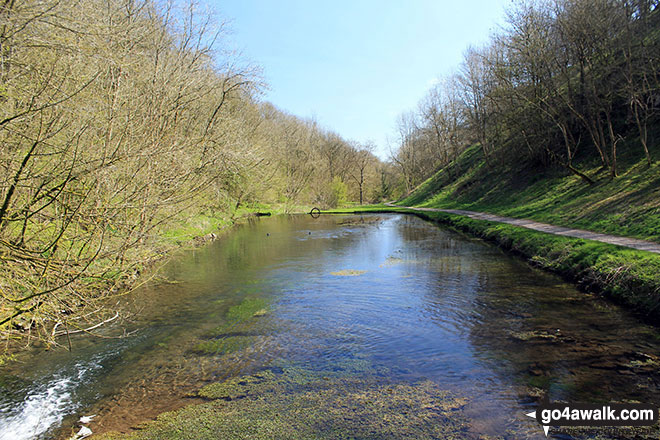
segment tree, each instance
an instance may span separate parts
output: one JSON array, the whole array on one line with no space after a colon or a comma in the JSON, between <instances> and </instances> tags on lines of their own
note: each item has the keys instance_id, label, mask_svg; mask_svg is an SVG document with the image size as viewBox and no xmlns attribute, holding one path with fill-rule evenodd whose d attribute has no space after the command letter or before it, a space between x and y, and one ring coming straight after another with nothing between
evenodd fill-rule
<instances>
[{"instance_id":1,"label":"tree","mask_svg":"<svg viewBox=\"0 0 660 440\"><path fill-rule=\"evenodd\" d=\"M461 98L468 123L480 144L486 161L490 163L491 148L488 135L491 116L488 100L492 90L494 81L489 54L486 50L480 51L471 47L466 53L457 78L457 83L461 86L458 93Z\"/></svg>"},{"instance_id":2,"label":"tree","mask_svg":"<svg viewBox=\"0 0 660 440\"><path fill-rule=\"evenodd\" d=\"M375 147L374 143L369 142L367 143L356 147L352 154L352 167L349 171L350 176L358 186L359 192L359 204L362 205L364 200L364 187L367 168L374 160L373 151Z\"/></svg>"}]
</instances>

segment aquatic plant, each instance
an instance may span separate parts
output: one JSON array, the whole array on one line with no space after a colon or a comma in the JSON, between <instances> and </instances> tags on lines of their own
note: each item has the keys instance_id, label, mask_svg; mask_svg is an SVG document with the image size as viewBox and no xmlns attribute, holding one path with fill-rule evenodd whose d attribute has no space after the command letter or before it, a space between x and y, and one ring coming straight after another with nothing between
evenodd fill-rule
<instances>
[{"instance_id":1,"label":"aquatic plant","mask_svg":"<svg viewBox=\"0 0 660 440\"><path fill-rule=\"evenodd\" d=\"M226 314L226 318L231 321L242 321L250 318L254 316L259 316L267 313L268 302L266 299L257 297L247 297L242 302L237 305L230 307Z\"/></svg>"},{"instance_id":2,"label":"aquatic plant","mask_svg":"<svg viewBox=\"0 0 660 440\"><path fill-rule=\"evenodd\" d=\"M255 338L251 336L230 336L224 338L205 341L196 344L193 350L194 351L200 354L226 354L235 352L246 348L251 345Z\"/></svg>"},{"instance_id":3,"label":"aquatic plant","mask_svg":"<svg viewBox=\"0 0 660 440\"><path fill-rule=\"evenodd\" d=\"M210 385L200 390L199 395L210 401L199 405L191 405L176 411L163 414L155 421L141 425L138 431L125 436L117 434L105 434L104 439L194 439L198 440L223 438L240 439L262 439L283 438L300 440L325 438L332 439L372 438L405 439L436 439L479 438L476 434L470 432L467 419L460 413L467 401L438 388L436 384L427 380L414 383L388 383L369 374L336 373L331 370L315 371L292 367L277 373L268 370ZM370 371L364 368L364 364L358 363L355 370ZM348 365L346 371L352 371Z\"/></svg>"},{"instance_id":4,"label":"aquatic plant","mask_svg":"<svg viewBox=\"0 0 660 440\"><path fill-rule=\"evenodd\" d=\"M367 272L366 270L361 270L347 269L345 270L338 271L334 272L331 272L331 275L338 276L358 276L363 274Z\"/></svg>"}]
</instances>

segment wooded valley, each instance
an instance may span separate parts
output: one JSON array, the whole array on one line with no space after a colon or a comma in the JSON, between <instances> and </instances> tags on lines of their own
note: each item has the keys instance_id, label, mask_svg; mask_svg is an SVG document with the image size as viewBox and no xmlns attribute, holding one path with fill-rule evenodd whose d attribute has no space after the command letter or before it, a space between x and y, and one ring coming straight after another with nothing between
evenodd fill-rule
<instances>
[{"instance_id":1,"label":"wooded valley","mask_svg":"<svg viewBox=\"0 0 660 440\"><path fill-rule=\"evenodd\" d=\"M246 62L226 43L226 23L192 3L166 3L153 0L29 1L4 0L0 5L0 331L3 340L41 340L53 345L60 337L115 317L109 299L133 287L146 266L195 236L209 233L250 211L275 209L288 212L394 200L410 192L443 167L458 178L462 170L453 164L468 147L478 145L488 167L514 172L531 169L539 173L560 168L590 184L604 174L615 180L622 151L642 155L650 167L656 160L660 94L660 16L654 0L585 0L519 1L509 12L507 22L485 46L469 48L458 71L431 89L416 109L399 116L389 162L376 157L374 144L350 141L310 120L288 114L260 98L266 86L257 67ZM597 175L583 169L583 164L599 163Z\"/></svg>"}]
</instances>

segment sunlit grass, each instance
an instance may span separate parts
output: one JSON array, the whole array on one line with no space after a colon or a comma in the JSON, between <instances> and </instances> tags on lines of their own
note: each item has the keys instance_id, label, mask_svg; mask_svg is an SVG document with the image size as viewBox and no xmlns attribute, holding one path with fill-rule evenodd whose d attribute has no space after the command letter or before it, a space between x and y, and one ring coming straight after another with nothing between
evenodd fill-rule
<instances>
[{"instance_id":1,"label":"sunlit grass","mask_svg":"<svg viewBox=\"0 0 660 440\"><path fill-rule=\"evenodd\" d=\"M516 172L504 166L486 167L479 146L474 146L465 151L455 165L461 176L454 181L447 170L442 170L422 184L417 190L401 201L401 205L441 208L458 208L491 213L520 218L526 218L562 226L581 228L598 232L627 236L660 242L660 162L656 162L649 168L634 141L629 141L619 161L619 177L611 179L606 171L602 171L598 163L581 163L579 167L595 180L594 185L587 185L578 177L559 169L543 172L532 170ZM660 157L660 152L654 151L654 157Z\"/></svg>"}]
</instances>

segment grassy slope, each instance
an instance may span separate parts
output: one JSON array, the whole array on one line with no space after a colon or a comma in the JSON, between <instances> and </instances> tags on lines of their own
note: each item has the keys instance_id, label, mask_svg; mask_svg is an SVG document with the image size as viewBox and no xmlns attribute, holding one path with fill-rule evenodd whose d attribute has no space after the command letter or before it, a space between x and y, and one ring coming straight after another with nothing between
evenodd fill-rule
<instances>
[{"instance_id":1,"label":"grassy slope","mask_svg":"<svg viewBox=\"0 0 660 440\"><path fill-rule=\"evenodd\" d=\"M580 168L597 181L594 185L587 185L580 178L558 169L544 175L534 170L516 173L496 167L487 167L478 146L470 148L460 157L452 174L461 174L457 180L451 179L449 170L442 170L425 182L406 198L399 202L403 205L442 208L460 208L540 221L557 225L573 227L617 235L628 236L660 242L660 162L655 162L650 168L631 144L628 154L620 157L620 176L612 181L605 171L599 172L598 164L580 164ZM654 157L660 158L660 149L656 149Z\"/></svg>"}]
</instances>

